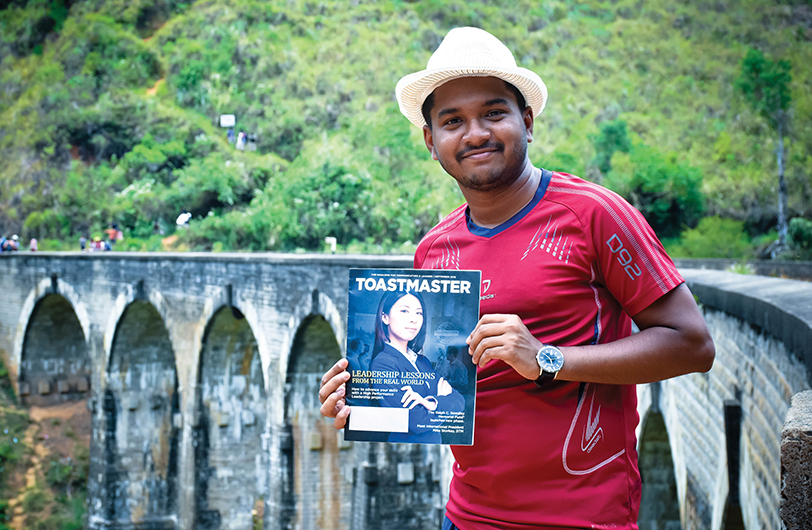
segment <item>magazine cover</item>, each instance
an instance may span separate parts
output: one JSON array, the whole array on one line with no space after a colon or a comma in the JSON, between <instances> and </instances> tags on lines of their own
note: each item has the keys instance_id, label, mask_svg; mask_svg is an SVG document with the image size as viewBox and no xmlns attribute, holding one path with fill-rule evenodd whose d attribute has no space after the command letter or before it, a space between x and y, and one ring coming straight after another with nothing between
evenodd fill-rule
<instances>
[{"instance_id":1,"label":"magazine cover","mask_svg":"<svg viewBox=\"0 0 812 530\"><path fill-rule=\"evenodd\" d=\"M346 440L473 445L476 380L476 367L469 356L466 339L478 322L481 278L480 271L389 269L350 269L347 344L347 356L351 377L346 386L346 400L352 409L344 435Z\"/></svg>"}]
</instances>

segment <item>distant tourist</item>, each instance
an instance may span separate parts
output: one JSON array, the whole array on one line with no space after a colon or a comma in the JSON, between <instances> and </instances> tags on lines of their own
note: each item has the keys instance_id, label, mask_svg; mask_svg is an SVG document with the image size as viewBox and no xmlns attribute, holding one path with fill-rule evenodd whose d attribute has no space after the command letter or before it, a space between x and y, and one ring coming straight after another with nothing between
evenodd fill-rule
<instances>
[{"instance_id":1,"label":"distant tourist","mask_svg":"<svg viewBox=\"0 0 812 530\"><path fill-rule=\"evenodd\" d=\"M110 224L110 228L106 229L105 232L108 236L108 240L111 246L115 244L116 242L124 239L122 231L119 229L117 223Z\"/></svg>"},{"instance_id":2,"label":"distant tourist","mask_svg":"<svg viewBox=\"0 0 812 530\"><path fill-rule=\"evenodd\" d=\"M228 128L227 133L228 142L231 144L235 143L235 136L234 129L232 128Z\"/></svg>"},{"instance_id":3,"label":"distant tourist","mask_svg":"<svg viewBox=\"0 0 812 530\"><path fill-rule=\"evenodd\" d=\"M107 251L112 250L110 246L107 242L102 240L101 236L95 236L89 246L88 251L94 252L103 251Z\"/></svg>"},{"instance_id":4,"label":"distant tourist","mask_svg":"<svg viewBox=\"0 0 812 530\"><path fill-rule=\"evenodd\" d=\"M246 135L244 132L240 131L237 137L236 145L236 149L239 150L244 150L245 148L246 139Z\"/></svg>"},{"instance_id":5,"label":"distant tourist","mask_svg":"<svg viewBox=\"0 0 812 530\"><path fill-rule=\"evenodd\" d=\"M247 150L250 151L256 151L257 149L257 135L255 134L251 134L247 135Z\"/></svg>"},{"instance_id":6,"label":"distant tourist","mask_svg":"<svg viewBox=\"0 0 812 530\"><path fill-rule=\"evenodd\" d=\"M79 239L80 249L81 251L85 251L87 247L87 238L83 237L85 236L83 234Z\"/></svg>"},{"instance_id":7,"label":"distant tourist","mask_svg":"<svg viewBox=\"0 0 812 530\"><path fill-rule=\"evenodd\" d=\"M37 239L33 238L32 237L29 243L29 251L34 252L38 250L38 244Z\"/></svg>"},{"instance_id":8,"label":"distant tourist","mask_svg":"<svg viewBox=\"0 0 812 530\"><path fill-rule=\"evenodd\" d=\"M192 215L191 213L187 212L182 212L178 217L176 221L176 225L180 227L188 227L189 225L189 220L191 219Z\"/></svg>"},{"instance_id":9,"label":"distant tourist","mask_svg":"<svg viewBox=\"0 0 812 530\"><path fill-rule=\"evenodd\" d=\"M0 237L0 252L6 252L17 251L19 248L19 237L15 234L9 239L4 237Z\"/></svg>"}]
</instances>

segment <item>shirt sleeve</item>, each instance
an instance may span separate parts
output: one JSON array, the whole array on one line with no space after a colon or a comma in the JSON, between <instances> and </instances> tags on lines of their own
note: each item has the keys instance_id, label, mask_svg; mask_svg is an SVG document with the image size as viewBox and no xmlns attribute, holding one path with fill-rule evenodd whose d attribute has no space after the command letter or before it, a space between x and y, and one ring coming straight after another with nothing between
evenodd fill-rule
<instances>
[{"instance_id":1,"label":"shirt sleeve","mask_svg":"<svg viewBox=\"0 0 812 530\"><path fill-rule=\"evenodd\" d=\"M606 190L603 200L592 205L588 225L599 271L607 288L630 316L637 314L665 294L684 282L653 230L640 212L616 193Z\"/></svg>"}]
</instances>

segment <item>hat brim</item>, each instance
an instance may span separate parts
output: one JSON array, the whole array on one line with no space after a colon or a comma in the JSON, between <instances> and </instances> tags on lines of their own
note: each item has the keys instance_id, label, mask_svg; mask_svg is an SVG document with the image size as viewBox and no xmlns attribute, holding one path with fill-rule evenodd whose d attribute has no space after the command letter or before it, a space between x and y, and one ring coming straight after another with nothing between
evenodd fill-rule
<instances>
[{"instance_id":1,"label":"hat brim","mask_svg":"<svg viewBox=\"0 0 812 530\"><path fill-rule=\"evenodd\" d=\"M525 68L517 67L513 68L483 69L480 65L470 67L447 68L419 71L403 77L396 85L396 95L400 110L413 125L420 127L427 125L422 114L422 106L426 99L436 88L449 81L465 77L495 77L503 80L515 86L523 95L527 104L533 111L533 116L538 116L543 110L546 104L547 96L546 86L537 74Z\"/></svg>"}]
</instances>

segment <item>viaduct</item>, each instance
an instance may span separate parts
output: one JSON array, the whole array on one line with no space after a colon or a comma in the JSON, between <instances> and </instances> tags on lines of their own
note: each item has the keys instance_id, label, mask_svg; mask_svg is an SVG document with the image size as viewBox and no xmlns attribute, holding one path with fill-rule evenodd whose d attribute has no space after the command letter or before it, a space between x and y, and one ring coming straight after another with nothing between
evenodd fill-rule
<instances>
[{"instance_id":1,"label":"viaduct","mask_svg":"<svg viewBox=\"0 0 812 530\"><path fill-rule=\"evenodd\" d=\"M449 449L409 444L347 443L318 412L317 390L322 372L345 353L348 268L399 268L412 266L408 257L253 254L25 253L0 256L0 352L22 404L33 407L55 407L84 400L92 429L88 498L90 529L253 529L259 513L264 529L439 529L450 472ZM812 283L708 270L682 269L711 329L718 350L712 371L639 387L639 455L644 484L640 529L780 529L781 433L793 396L812 386Z\"/></svg>"}]
</instances>

